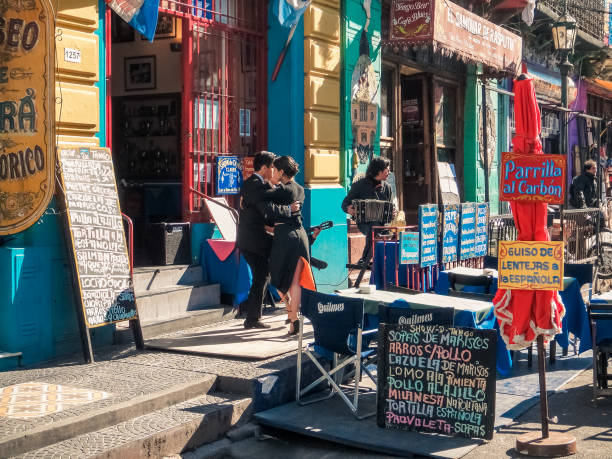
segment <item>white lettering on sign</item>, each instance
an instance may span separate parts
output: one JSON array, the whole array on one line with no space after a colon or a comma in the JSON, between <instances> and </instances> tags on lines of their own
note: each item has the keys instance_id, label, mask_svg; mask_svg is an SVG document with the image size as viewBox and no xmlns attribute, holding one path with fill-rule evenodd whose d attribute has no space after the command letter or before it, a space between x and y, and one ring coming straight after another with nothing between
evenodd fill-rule
<instances>
[{"instance_id":1,"label":"white lettering on sign","mask_svg":"<svg viewBox=\"0 0 612 459\"><path fill-rule=\"evenodd\" d=\"M65 48L64 51L64 60L67 62L77 63L81 63L81 51L77 49L69 48Z\"/></svg>"}]
</instances>

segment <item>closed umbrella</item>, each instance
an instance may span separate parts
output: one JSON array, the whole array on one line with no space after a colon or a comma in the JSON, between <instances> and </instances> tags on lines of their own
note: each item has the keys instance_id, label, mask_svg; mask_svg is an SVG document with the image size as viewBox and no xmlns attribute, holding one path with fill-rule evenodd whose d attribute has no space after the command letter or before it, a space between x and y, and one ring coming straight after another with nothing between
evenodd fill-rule
<instances>
[{"instance_id":1,"label":"closed umbrella","mask_svg":"<svg viewBox=\"0 0 612 459\"><path fill-rule=\"evenodd\" d=\"M508 349L517 350L529 347L539 334L547 341L562 331L562 319L566 312L558 291L505 290L499 289L493 300L495 313L500 325L500 333L506 344ZM541 120L532 79L522 76L514 82L514 102L516 134L513 140L513 152L523 154L543 154L539 137L541 130ZM538 202L511 202L511 207L518 233L517 239L521 241L550 241L547 229L547 204Z\"/></svg>"}]
</instances>

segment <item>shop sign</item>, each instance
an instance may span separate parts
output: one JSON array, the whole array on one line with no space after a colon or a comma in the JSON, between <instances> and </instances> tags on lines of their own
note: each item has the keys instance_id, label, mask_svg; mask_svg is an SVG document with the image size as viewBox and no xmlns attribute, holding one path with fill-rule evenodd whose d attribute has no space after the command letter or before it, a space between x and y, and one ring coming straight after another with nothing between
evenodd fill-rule
<instances>
[{"instance_id":1,"label":"shop sign","mask_svg":"<svg viewBox=\"0 0 612 459\"><path fill-rule=\"evenodd\" d=\"M566 171L566 155L533 155L502 153L502 173L500 183L500 201L520 201L543 202L555 204L563 204L565 195Z\"/></svg>"},{"instance_id":2,"label":"shop sign","mask_svg":"<svg viewBox=\"0 0 612 459\"><path fill-rule=\"evenodd\" d=\"M443 210L442 263L448 263L457 261L458 253L458 245L459 231L458 227L459 223L459 210L458 205L454 204L449 205L444 205Z\"/></svg>"},{"instance_id":3,"label":"shop sign","mask_svg":"<svg viewBox=\"0 0 612 459\"><path fill-rule=\"evenodd\" d=\"M47 207L53 193L55 164L54 73L54 28L52 6L48 0L33 0L25 2L5 2L0 8L2 13L0 23L0 235L13 234L25 230L37 221Z\"/></svg>"},{"instance_id":4,"label":"shop sign","mask_svg":"<svg viewBox=\"0 0 612 459\"><path fill-rule=\"evenodd\" d=\"M488 203L478 203L476 206L476 222L475 245L475 257L482 257L487 255L488 243L488 227L489 205Z\"/></svg>"},{"instance_id":5,"label":"shop sign","mask_svg":"<svg viewBox=\"0 0 612 459\"><path fill-rule=\"evenodd\" d=\"M397 42L416 43L427 41L475 62L481 62L497 69L507 69L518 73L520 67L522 48L522 41L521 37L447 0L393 0L390 39Z\"/></svg>"},{"instance_id":6,"label":"shop sign","mask_svg":"<svg viewBox=\"0 0 612 459\"><path fill-rule=\"evenodd\" d=\"M474 203L462 203L461 208L460 227L461 231L460 236L460 260L464 260L475 257L475 246L476 224L476 207Z\"/></svg>"},{"instance_id":7,"label":"shop sign","mask_svg":"<svg viewBox=\"0 0 612 459\"><path fill-rule=\"evenodd\" d=\"M254 157L244 157L242 160L242 164L243 180L245 180L249 178L254 172Z\"/></svg>"},{"instance_id":8,"label":"shop sign","mask_svg":"<svg viewBox=\"0 0 612 459\"><path fill-rule=\"evenodd\" d=\"M419 221L420 243L420 266L423 267L434 266L438 261L437 251L438 245L438 214L437 205L433 204L419 205Z\"/></svg>"},{"instance_id":9,"label":"shop sign","mask_svg":"<svg viewBox=\"0 0 612 459\"><path fill-rule=\"evenodd\" d=\"M538 242L524 241L499 241L498 282L498 288L505 289L548 290L563 290L563 241Z\"/></svg>"},{"instance_id":10,"label":"shop sign","mask_svg":"<svg viewBox=\"0 0 612 459\"><path fill-rule=\"evenodd\" d=\"M242 173L240 161L237 156L217 156L217 194L222 195L238 194L242 185Z\"/></svg>"},{"instance_id":11,"label":"shop sign","mask_svg":"<svg viewBox=\"0 0 612 459\"><path fill-rule=\"evenodd\" d=\"M404 265L407 264L419 264L419 232L400 232L400 264Z\"/></svg>"},{"instance_id":12,"label":"shop sign","mask_svg":"<svg viewBox=\"0 0 612 459\"><path fill-rule=\"evenodd\" d=\"M541 99L559 104L561 101L561 78L558 74L554 75L547 73L546 68L539 66L539 68L535 65L527 62L527 68L529 76L532 78L536 95ZM567 93L568 105L571 105L577 97L577 89L573 79L568 76L566 77L567 87Z\"/></svg>"}]
</instances>

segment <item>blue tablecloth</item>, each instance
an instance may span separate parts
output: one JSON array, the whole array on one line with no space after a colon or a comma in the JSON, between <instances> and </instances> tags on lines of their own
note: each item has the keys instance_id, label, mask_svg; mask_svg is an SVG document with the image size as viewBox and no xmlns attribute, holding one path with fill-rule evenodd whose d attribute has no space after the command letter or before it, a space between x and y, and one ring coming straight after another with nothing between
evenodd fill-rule
<instances>
[{"instance_id":1,"label":"blue tablecloth","mask_svg":"<svg viewBox=\"0 0 612 459\"><path fill-rule=\"evenodd\" d=\"M396 260L398 247L398 243L391 241L380 241L375 243L375 249L373 261L372 274L370 280L370 284L375 284L377 289L383 289L386 284L391 283L395 283ZM411 282L413 273L417 272L421 272L421 283L427 280L427 288L420 288L420 290L427 291L431 290L435 284L435 277L437 273L437 268L423 269L429 274L427 278L423 280L423 274L418 265L403 265L399 264L397 270L398 284L405 287L416 288Z\"/></svg>"},{"instance_id":2,"label":"blue tablecloth","mask_svg":"<svg viewBox=\"0 0 612 459\"><path fill-rule=\"evenodd\" d=\"M596 325L596 332L597 342L600 343L604 340L612 339L612 320L598 320L600 321L595 321ZM591 303L596 310L596 304L608 304L612 303L612 292L607 292L600 295L592 296Z\"/></svg>"},{"instance_id":3,"label":"blue tablecloth","mask_svg":"<svg viewBox=\"0 0 612 459\"><path fill-rule=\"evenodd\" d=\"M228 294L233 296L234 306L239 304L246 300L250 287L252 278L250 269L243 256L240 255L237 247L223 262L219 259L206 240L202 244L202 250L201 261L204 277L204 282L220 284L220 290L222 294Z\"/></svg>"},{"instance_id":4,"label":"blue tablecloth","mask_svg":"<svg viewBox=\"0 0 612 459\"><path fill-rule=\"evenodd\" d=\"M592 342L587 309L582 297L579 284L575 278L565 278L565 289L560 294L566 309L566 314L562 322L563 331L554 338L561 347L567 348L569 344L568 335L568 331L580 339L580 353L592 348ZM439 274L434 291L438 294L447 295L450 287L448 272L441 271ZM462 290L473 292L483 292L482 287L472 286L467 286ZM494 295L497 290L497 278L495 275L493 281L490 293Z\"/></svg>"}]
</instances>

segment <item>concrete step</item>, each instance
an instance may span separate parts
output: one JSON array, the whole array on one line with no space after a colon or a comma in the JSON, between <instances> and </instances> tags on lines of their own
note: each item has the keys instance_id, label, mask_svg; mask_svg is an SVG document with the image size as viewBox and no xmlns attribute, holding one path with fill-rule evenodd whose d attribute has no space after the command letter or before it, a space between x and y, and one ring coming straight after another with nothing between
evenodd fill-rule
<instances>
[{"instance_id":1,"label":"concrete step","mask_svg":"<svg viewBox=\"0 0 612 459\"><path fill-rule=\"evenodd\" d=\"M217 375L203 375L202 377L186 383L174 385L164 390L135 397L130 400L113 404L77 415L64 418L55 419L50 423L42 424L34 428L1 438L0 439L0 457L7 457L18 456L28 452L71 439L81 435L86 435L148 414L160 410L182 403L195 397L200 397L212 390L216 383ZM51 456L42 455L37 457L47 457Z\"/></svg>"},{"instance_id":2,"label":"concrete step","mask_svg":"<svg viewBox=\"0 0 612 459\"><path fill-rule=\"evenodd\" d=\"M238 397L220 393L211 393L110 426L106 428L73 437L30 452L18 457L29 458L52 457L71 457L86 458L91 457L112 459L165 457L193 450L202 445L215 441L241 421L245 422L250 416L251 399Z\"/></svg>"},{"instance_id":3,"label":"concrete step","mask_svg":"<svg viewBox=\"0 0 612 459\"><path fill-rule=\"evenodd\" d=\"M236 318L237 309L231 306L221 305L216 305L202 310L190 311L173 319L156 321L141 324L143 335L145 339L190 328L222 322ZM117 323L115 335L115 344L121 344L128 343L133 341L133 336L128 321Z\"/></svg>"},{"instance_id":4,"label":"concrete step","mask_svg":"<svg viewBox=\"0 0 612 459\"><path fill-rule=\"evenodd\" d=\"M177 285L190 285L203 282L203 271L201 265L172 265L168 266L163 266L141 267L135 268L133 274L134 287L135 291L147 291L160 289Z\"/></svg>"},{"instance_id":5,"label":"concrete step","mask_svg":"<svg viewBox=\"0 0 612 459\"><path fill-rule=\"evenodd\" d=\"M141 322L145 323L172 319L184 315L189 311L199 310L220 304L220 288L219 284L205 284L201 283L194 285L176 285L169 287L146 291L136 291L135 293L138 312Z\"/></svg>"}]
</instances>

